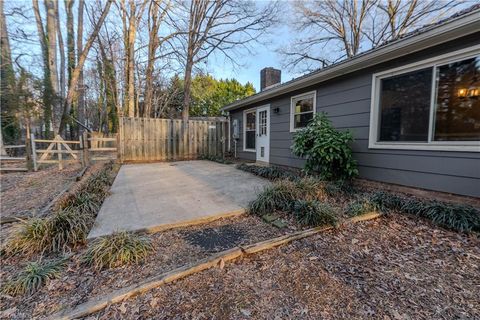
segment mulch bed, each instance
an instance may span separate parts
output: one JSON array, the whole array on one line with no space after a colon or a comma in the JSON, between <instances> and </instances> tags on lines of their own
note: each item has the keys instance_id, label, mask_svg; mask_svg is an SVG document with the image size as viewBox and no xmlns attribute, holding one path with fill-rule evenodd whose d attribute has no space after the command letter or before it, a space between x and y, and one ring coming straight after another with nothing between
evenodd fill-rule
<instances>
[{"instance_id":1,"label":"mulch bed","mask_svg":"<svg viewBox=\"0 0 480 320\"><path fill-rule=\"evenodd\" d=\"M63 307L72 307L96 296L136 283L142 279L168 271L197 261L220 251L240 245L254 243L285 234L290 231L286 228L278 229L265 223L260 218L245 215L239 217L219 220L209 224L161 232L147 236L152 239L155 250L142 264L132 265L96 272L91 268L81 264L81 255L85 248L81 248L75 252L61 278L52 281L46 286L31 296L16 297L0 296L0 310L9 310L10 317L16 319L30 319L34 317L44 318ZM28 260L23 257L12 257L2 261L1 279L6 279L25 266Z\"/></svg>"},{"instance_id":2,"label":"mulch bed","mask_svg":"<svg viewBox=\"0 0 480 320\"><path fill-rule=\"evenodd\" d=\"M214 268L156 289L120 304L112 305L87 319L317 319L480 319L480 240L477 235L468 236L438 228L426 221L401 215L393 214L374 221L352 225L309 238L227 265L223 269Z\"/></svg>"},{"instance_id":3,"label":"mulch bed","mask_svg":"<svg viewBox=\"0 0 480 320\"><path fill-rule=\"evenodd\" d=\"M81 165L70 165L61 170L55 166L45 167L36 172L26 172L4 173L0 174L1 196L1 209L2 217L16 216L23 217L28 216L38 211L46 205L60 192L69 184L81 170Z\"/></svg>"}]
</instances>

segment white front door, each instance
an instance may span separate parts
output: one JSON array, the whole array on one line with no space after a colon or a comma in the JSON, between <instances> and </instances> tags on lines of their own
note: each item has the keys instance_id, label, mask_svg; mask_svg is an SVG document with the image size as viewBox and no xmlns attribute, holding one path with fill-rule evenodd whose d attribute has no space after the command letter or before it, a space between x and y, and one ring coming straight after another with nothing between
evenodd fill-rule
<instances>
[{"instance_id":1,"label":"white front door","mask_svg":"<svg viewBox=\"0 0 480 320\"><path fill-rule=\"evenodd\" d=\"M257 108L256 113L256 160L269 163L269 154L270 148L269 144L270 140L270 105L262 107Z\"/></svg>"}]
</instances>

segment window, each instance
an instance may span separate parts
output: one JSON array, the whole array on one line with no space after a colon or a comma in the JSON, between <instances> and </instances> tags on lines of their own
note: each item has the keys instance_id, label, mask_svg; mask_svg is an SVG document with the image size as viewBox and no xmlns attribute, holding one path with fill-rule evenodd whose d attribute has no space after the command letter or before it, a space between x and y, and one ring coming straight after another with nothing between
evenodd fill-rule
<instances>
[{"instance_id":1,"label":"window","mask_svg":"<svg viewBox=\"0 0 480 320\"><path fill-rule=\"evenodd\" d=\"M296 96L291 98L291 106L290 131L293 132L299 129L306 127L311 120L312 120L315 113L316 105L316 92L314 91L308 93Z\"/></svg>"},{"instance_id":2,"label":"window","mask_svg":"<svg viewBox=\"0 0 480 320\"><path fill-rule=\"evenodd\" d=\"M256 128L256 110L248 110L244 112L244 151L255 151Z\"/></svg>"},{"instance_id":3,"label":"window","mask_svg":"<svg viewBox=\"0 0 480 320\"><path fill-rule=\"evenodd\" d=\"M373 76L372 101L369 147L374 148L441 150L480 151L480 46L475 46L460 53L456 52L412 65L380 73Z\"/></svg>"}]
</instances>

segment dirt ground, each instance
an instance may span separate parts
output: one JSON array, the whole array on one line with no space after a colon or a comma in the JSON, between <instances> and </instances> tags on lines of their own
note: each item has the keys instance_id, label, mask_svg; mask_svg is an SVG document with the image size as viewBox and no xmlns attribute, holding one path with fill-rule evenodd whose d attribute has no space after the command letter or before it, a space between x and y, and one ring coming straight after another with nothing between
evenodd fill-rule
<instances>
[{"instance_id":1,"label":"dirt ground","mask_svg":"<svg viewBox=\"0 0 480 320\"><path fill-rule=\"evenodd\" d=\"M40 210L52 200L57 194L63 190L72 179L81 171L81 165L70 165L59 171L57 166L45 167L36 172L18 172L4 173L0 174L0 181L1 213L2 217L12 217L10 216L20 217L29 216Z\"/></svg>"},{"instance_id":2,"label":"dirt ground","mask_svg":"<svg viewBox=\"0 0 480 320\"><path fill-rule=\"evenodd\" d=\"M222 269L211 269L149 292L122 303L112 305L87 319L322 319L480 319L480 239L476 236L467 236L437 228L425 221L398 215L390 215L379 220L353 225L295 242L289 245L227 265Z\"/></svg>"}]
</instances>

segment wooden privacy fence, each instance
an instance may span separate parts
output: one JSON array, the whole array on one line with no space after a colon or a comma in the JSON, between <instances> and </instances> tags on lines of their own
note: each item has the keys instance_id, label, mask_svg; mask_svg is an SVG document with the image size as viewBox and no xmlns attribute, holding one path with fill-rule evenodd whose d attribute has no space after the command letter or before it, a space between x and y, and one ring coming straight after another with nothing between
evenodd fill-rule
<instances>
[{"instance_id":1,"label":"wooden privacy fence","mask_svg":"<svg viewBox=\"0 0 480 320\"><path fill-rule=\"evenodd\" d=\"M188 126L184 127L183 120L169 119L131 118L124 117L120 119L120 130L119 134L120 150L120 161L162 161L185 160L197 159L203 156L223 156L225 152L228 130L228 122L224 120L188 120Z\"/></svg>"}]
</instances>

